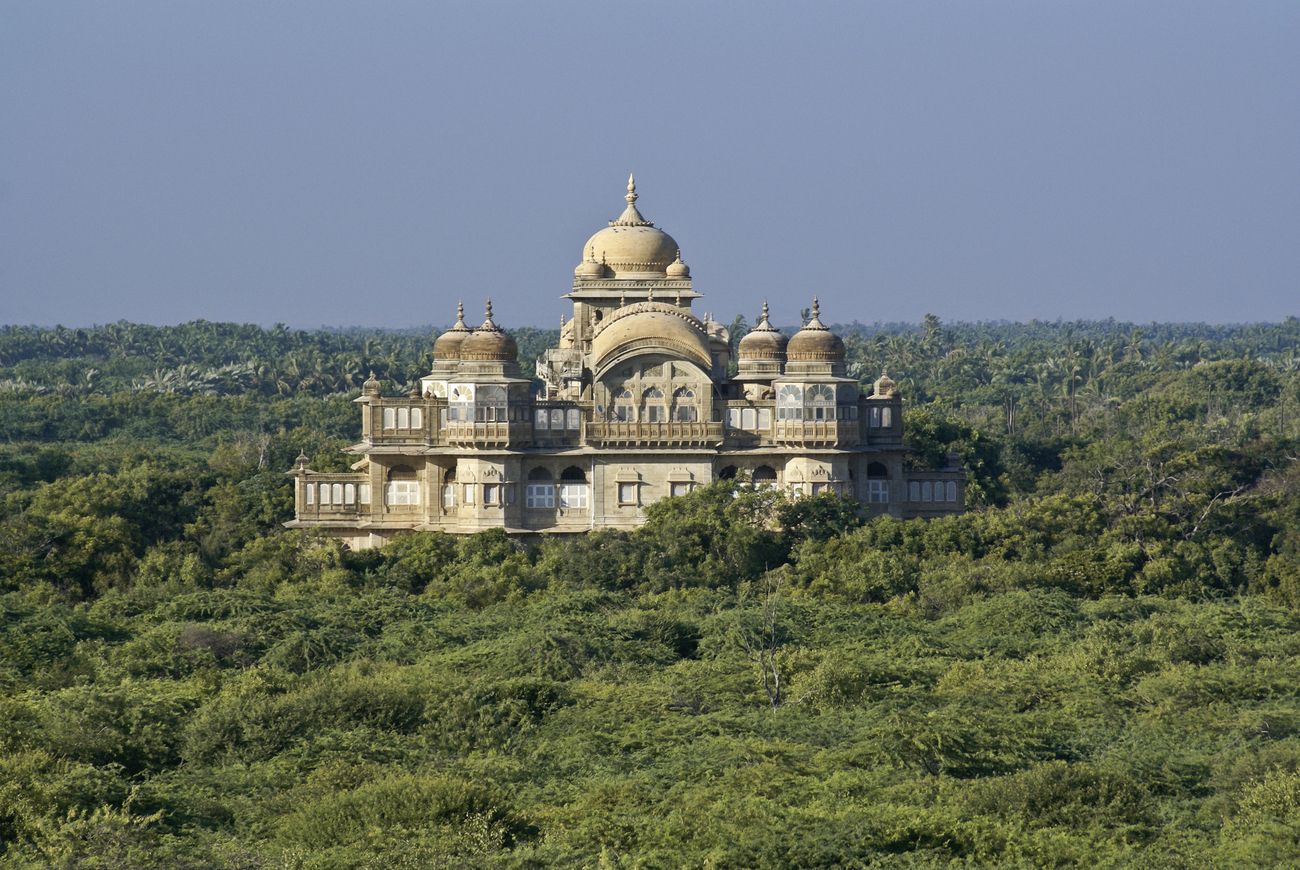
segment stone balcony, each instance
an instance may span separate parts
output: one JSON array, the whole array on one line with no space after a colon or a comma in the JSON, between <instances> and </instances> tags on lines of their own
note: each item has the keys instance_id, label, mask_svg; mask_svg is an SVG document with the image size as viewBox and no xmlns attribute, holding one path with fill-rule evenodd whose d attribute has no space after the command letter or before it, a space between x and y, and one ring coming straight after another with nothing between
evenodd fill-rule
<instances>
[{"instance_id":1,"label":"stone balcony","mask_svg":"<svg viewBox=\"0 0 1300 870\"><path fill-rule=\"evenodd\" d=\"M657 422L592 421L584 423L583 436L585 443L597 447L663 448L719 447L723 440L723 425L718 422L689 422L675 421Z\"/></svg>"},{"instance_id":2,"label":"stone balcony","mask_svg":"<svg viewBox=\"0 0 1300 870\"><path fill-rule=\"evenodd\" d=\"M780 446L841 448L857 446L860 441L860 421L844 420L779 420L774 423L772 431L772 441Z\"/></svg>"}]
</instances>

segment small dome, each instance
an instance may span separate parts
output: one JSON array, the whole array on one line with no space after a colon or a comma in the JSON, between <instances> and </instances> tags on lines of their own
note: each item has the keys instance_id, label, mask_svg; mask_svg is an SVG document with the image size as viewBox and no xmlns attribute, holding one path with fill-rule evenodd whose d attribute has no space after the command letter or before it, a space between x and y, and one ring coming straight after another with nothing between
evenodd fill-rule
<instances>
[{"instance_id":1,"label":"small dome","mask_svg":"<svg viewBox=\"0 0 1300 870\"><path fill-rule=\"evenodd\" d=\"M790 361L822 361L839 362L843 360L845 351L843 341L822 324L819 317L819 301L814 297L812 308L812 318L803 328L790 339L787 345L787 356Z\"/></svg>"},{"instance_id":2,"label":"small dome","mask_svg":"<svg viewBox=\"0 0 1300 870\"><path fill-rule=\"evenodd\" d=\"M486 305L486 318L483 324L466 338L460 349L461 359L465 361L514 361L517 356L517 346L515 340L507 333L494 323L492 316L492 305L489 299Z\"/></svg>"},{"instance_id":3,"label":"small dome","mask_svg":"<svg viewBox=\"0 0 1300 870\"><path fill-rule=\"evenodd\" d=\"M472 333L464 322L462 302L457 304L457 318L455 324L435 340L433 348L434 358L438 360L459 360L462 346L465 340Z\"/></svg>"},{"instance_id":4,"label":"small dome","mask_svg":"<svg viewBox=\"0 0 1300 870\"><path fill-rule=\"evenodd\" d=\"M610 277L610 271L605 264L596 260L593 247L589 252L588 258L578 265L575 269L575 277L586 279L600 279Z\"/></svg>"},{"instance_id":5,"label":"small dome","mask_svg":"<svg viewBox=\"0 0 1300 870\"><path fill-rule=\"evenodd\" d=\"M743 359L769 359L784 360L787 352L787 339L781 332L770 325L768 303L764 301L760 319L753 329L742 338L738 345L738 358Z\"/></svg>"},{"instance_id":6,"label":"small dome","mask_svg":"<svg viewBox=\"0 0 1300 870\"><path fill-rule=\"evenodd\" d=\"M886 370L882 369L881 376L874 382L873 389L873 396L880 398L893 398L897 393L897 387L896 382L889 377Z\"/></svg>"},{"instance_id":7,"label":"small dome","mask_svg":"<svg viewBox=\"0 0 1300 870\"><path fill-rule=\"evenodd\" d=\"M619 218L609 222L609 226L598 231L587 240L583 250L592 252L610 272L604 277L623 278L661 278L677 257L678 245L672 237L642 216L634 204L638 198L634 178L630 176L626 195L627 207Z\"/></svg>"},{"instance_id":8,"label":"small dome","mask_svg":"<svg viewBox=\"0 0 1300 870\"><path fill-rule=\"evenodd\" d=\"M380 381L376 377L375 373L371 370L367 379L362 386L363 395L371 395L376 396L380 395L382 386Z\"/></svg>"},{"instance_id":9,"label":"small dome","mask_svg":"<svg viewBox=\"0 0 1300 870\"><path fill-rule=\"evenodd\" d=\"M680 254L680 250L678 250L675 260L666 267L666 276L671 279L685 279L690 277L690 269L682 260Z\"/></svg>"}]
</instances>

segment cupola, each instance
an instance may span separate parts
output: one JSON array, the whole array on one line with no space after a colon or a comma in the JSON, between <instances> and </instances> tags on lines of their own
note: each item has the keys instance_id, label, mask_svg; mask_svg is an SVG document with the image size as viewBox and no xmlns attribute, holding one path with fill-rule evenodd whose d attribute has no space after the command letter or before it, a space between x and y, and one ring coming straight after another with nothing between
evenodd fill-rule
<instances>
[{"instance_id":1,"label":"cupola","mask_svg":"<svg viewBox=\"0 0 1300 870\"><path fill-rule=\"evenodd\" d=\"M460 347L460 353L462 361L515 362L517 355L517 346L514 339L493 322L492 304L490 299L486 301L485 311L486 315L484 323L472 332Z\"/></svg>"},{"instance_id":2,"label":"cupola","mask_svg":"<svg viewBox=\"0 0 1300 870\"><path fill-rule=\"evenodd\" d=\"M434 358L439 361L459 360L462 346L471 333L464 321L463 310L463 303L457 303L457 318L455 324L435 340L433 348Z\"/></svg>"}]
</instances>

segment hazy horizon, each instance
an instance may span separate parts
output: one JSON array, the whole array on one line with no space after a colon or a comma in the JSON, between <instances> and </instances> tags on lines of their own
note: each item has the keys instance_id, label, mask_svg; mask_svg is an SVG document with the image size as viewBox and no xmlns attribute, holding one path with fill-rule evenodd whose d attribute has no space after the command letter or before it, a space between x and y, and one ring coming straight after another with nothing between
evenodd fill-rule
<instances>
[{"instance_id":1,"label":"hazy horizon","mask_svg":"<svg viewBox=\"0 0 1300 870\"><path fill-rule=\"evenodd\" d=\"M949 322L1275 323L1300 313L1300 50L1300 6L1294 3L892 4L437 5L8 3L0 46L0 323L84 326L120 321L171 324L199 319L301 328L429 328L450 323L457 298L475 323L489 295L504 326L556 325L585 238L620 212L627 172L636 171L643 213L676 237L703 297L696 310L753 320L763 297L784 327L818 294L828 322L915 323L928 311Z\"/></svg>"}]
</instances>

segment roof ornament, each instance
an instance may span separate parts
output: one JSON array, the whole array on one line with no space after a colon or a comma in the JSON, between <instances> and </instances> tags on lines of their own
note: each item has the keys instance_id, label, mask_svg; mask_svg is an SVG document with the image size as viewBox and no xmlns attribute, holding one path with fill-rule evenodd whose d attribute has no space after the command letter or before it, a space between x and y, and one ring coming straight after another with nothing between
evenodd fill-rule
<instances>
[{"instance_id":1,"label":"roof ornament","mask_svg":"<svg viewBox=\"0 0 1300 870\"><path fill-rule=\"evenodd\" d=\"M626 289L620 289L619 302L619 308L625 307L627 303L626 298Z\"/></svg>"},{"instance_id":2,"label":"roof ornament","mask_svg":"<svg viewBox=\"0 0 1300 870\"><path fill-rule=\"evenodd\" d=\"M811 318L803 328L817 330L824 330L827 328L820 322L820 307L818 297L814 296L812 301Z\"/></svg>"},{"instance_id":3,"label":"roof ornament","mask_svg":"<svg viewBox=\"0 0 1300 870\"><path fill-rule=\"evenodd\" d=\"M676 291L675 302L678 307L681 307L683 299L682 298L682 292L680 289Z\"/></svg>"},{"instance_id":4,"label":"roof ornament","mask_svg":"<svg viewBox=\"0 0 1300 870\"><path fill-rule=\"evenodd\" d=\"M652 222L646 220L639 212L635 204L639 197L636 191L634 175L630 173L625 198L627 205L621 216L617 219L610 222L610 226L653 226Z\"/></svg>"},{"instance_id":5,"label":"roof ornament","mask_svg":"<svg viewBox=\"0 0 1300 870\"><path fill-rule=\"evenodd\" d=\"M463 301L458 301L457 308L457 318L455 323L452 328L455 330L468 330L468 328L464 321L464 312Z\"/></svg>"},{"instance_id":6,"label":"roof ornament","mask_svg":"<svg viewBox=\"0 0 1300 870\"><path fill-rule=\"evenodd\" d=\"M488 331L499 331L499 327L493 322L493 307L490 297L486 299L485 308L485 312L486 318L480 329Z\"/></svg>"}]
</instances>

